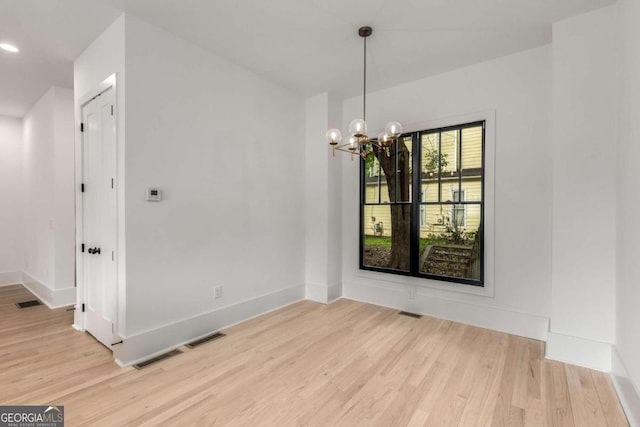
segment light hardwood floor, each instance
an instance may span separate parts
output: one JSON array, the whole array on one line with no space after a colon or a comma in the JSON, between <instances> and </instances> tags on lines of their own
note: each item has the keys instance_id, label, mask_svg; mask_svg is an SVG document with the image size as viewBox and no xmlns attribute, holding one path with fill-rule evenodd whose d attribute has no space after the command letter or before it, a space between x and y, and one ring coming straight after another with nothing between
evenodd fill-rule
<instances>
[{"instance_id":1,"label":"light hardwood floor","mask_svg":"<svg viewBox=\"0 0 640 427\"><path fill-rule=\"evenodd\" d=\"M226 337L195 348L141 370L116 367L109 351L88 335L71 329L72 313L63 309L51 310L44 306L18 310L14 304L34 297L20 285L0 287L0 404L53 404L65 406L66 425L143 426L235 425L256 426L419 426L483 426L487 425L534 426L624 426L628 425L607 374L543 359L545 343L429 317L415 319L397 315L397 311L343 299L327 306L303 301L226 330Z\"/></svg>"}]
</instances>

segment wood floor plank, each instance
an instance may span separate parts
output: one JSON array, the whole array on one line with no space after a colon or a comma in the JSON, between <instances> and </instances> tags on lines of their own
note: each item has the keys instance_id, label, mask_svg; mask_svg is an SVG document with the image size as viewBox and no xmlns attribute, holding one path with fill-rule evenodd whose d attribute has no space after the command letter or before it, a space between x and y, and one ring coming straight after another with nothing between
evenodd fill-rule
<instances>
[{"instance_id":1,"label":"wood floor plank","mask_svg":"<svg viewBox=\"0 0 640 427\"><path fill-rule=\"evenodd\" d=\"M605 418L609 427L618 427L628 425L628 421L621 407L610 377L606 373L595 371L590 371L595 385L595 389L598 395L600 401L600 405L605 416Z\"/></svg>"},{"instance_id":2,"label":"wood floor plank","mask_svg":"<svg viewBox=\"0 0 640 427\"><path fill-rule=\"evenodd\" d=\"M591 373L588 369L570 365L566 365L565 369L567 377L567 382L576 426L606 426L607 424L595 387Z\"/></svg>"},{"instance_id":3,"label":"wood floor plank","mask_svg":"<svg viewBox=\"0 0 640 427\"><path fill-rule=\"evenodd\" d=\"M543 368L545 372L546 410L547 425L551 426L570 427L575 426L573 411L570 398L565 369L565 364L553 361L545 361Z\"/></svg>"},{"instance_id":4,"label":"wood floor plank","mask_svg":"<svg viewBox=\"0 0 640 427\"><path fill-rule=\"evenodd\" d=\"M227 329L225 338L192 349L180 348L185 353L140 370L115 366L111 352L87 334L71 329L73 313L42 306L19 310L14 303L34 298L22 285L0 287L0 404L64 404L67 426L113 426L202 425L241 426L485 426L489 425L560 426L629 426L607 375L544 359L544 343L426 316L418 320L398 315L396 310L343 299L327 305L303 301Z\"/></svg>"}]
</instances>

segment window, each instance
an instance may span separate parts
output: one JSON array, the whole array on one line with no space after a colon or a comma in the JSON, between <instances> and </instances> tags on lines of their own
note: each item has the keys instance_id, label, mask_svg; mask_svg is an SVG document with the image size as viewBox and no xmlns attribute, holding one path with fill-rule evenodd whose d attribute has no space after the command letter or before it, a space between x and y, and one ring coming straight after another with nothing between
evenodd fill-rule
<instances>
[{"instance_id":1,"label":"window","mask_svg":"<svg viewBox=\"0 0 640 427\"><path fill-rule=\"evenodd\" d=\"M484 165L485 123L481 121L444 128L427 130L404 135L387 149L375 150L361 162L361 222L360 269L371 270L483 286L484 234L483 224L484 212Z\"/></svg>"}]
</instances>

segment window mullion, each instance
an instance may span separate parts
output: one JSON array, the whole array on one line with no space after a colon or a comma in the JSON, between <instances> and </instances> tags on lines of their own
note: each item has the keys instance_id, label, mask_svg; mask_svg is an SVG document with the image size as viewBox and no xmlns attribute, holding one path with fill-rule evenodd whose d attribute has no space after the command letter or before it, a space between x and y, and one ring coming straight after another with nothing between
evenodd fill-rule
<instances>
[{"instance_id":1,"label":"window mullion","mask_svg":"<svg viewBox=\"0 0 640 427\"><path fill-rule=\"evenodd\" d=\"M364 215L365 207L366 177L366 171L365 173L366 165L366 160L360 156L360 212L359 225L360 229L359 236L359 264L361 269L364 265ZM378 198L378 202L380 201Z\"/></svg>"},{"instance_id":2,"label":"window mullion","mask_svg":"<svg viewBox=\"0 0 640 427\"><path fill-rule=\"evenodd\" d=\"M420 196L422 188L421 181L422 178L421 163L422 154L419 133L417 132L412 134L412 170L411 181L412 185L411 206L412 206L410 243L410 272L414 274L419 274L420 246L420 208L421 198Z\"/></svg>"},{"instance_id":3,"label":"window mullion","mask_svg":"<svg viewBox=\"0 0 640 427\"><path fill-rule=\"evenodd\" d=\"M457 152L457 159L456 165L458 177L459 193L458 191L459 197L459 201L461 201L462 187L462 129L458 129L458 139L456 148Z\"/></svg>"},{"instance_id":4,"label":"window mullion","mask_svg":"<svg viewBox=\"0 0 640 427\"><path fill-rule=\"evenodd\" d=\"M441 198L442 192L442 163L441 165L442 157L442 132L438 132L438 150L437 154L438 172L438 189L437 187L438 195L438 202L442 202Z\"/></svg>"}]
</instances>

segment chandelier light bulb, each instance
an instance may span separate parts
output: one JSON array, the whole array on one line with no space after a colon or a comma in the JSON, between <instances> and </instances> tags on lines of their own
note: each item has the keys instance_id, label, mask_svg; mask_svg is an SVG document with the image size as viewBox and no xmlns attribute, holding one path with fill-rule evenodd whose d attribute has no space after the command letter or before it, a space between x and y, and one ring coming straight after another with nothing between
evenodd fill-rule
<instances>
[{"instance_id":1,"label":"chandelier light bulb","mask_svg":"<svg viewBox=\"0 0 640 427\"><path fill-rule=\"evenodd\" d=\"M381 132L378 136L378 143L384 147L385 146L389 145L391 141L391 139L388 134L384 133L386 132Z\"/></svg>"},{"instance_id":2,"label":"chandelier light bulb","mask_svg":"<svg viewBox=\"0 0 640 427\"><path fill-rule=\"evenodd\" d=\"M328 130L325 137L327 141L330 145L335 145L339 144L342 140L342 135L340 131L337 129L333 128Z\"/></svg>"},{"instance_id":3,"label":"chandelier light bulb","mask_svg":"<svg viewBox=\"0 0 640 427\"><path fill-rule=\"evenodd\" d=\"M349 148L349 149L353 151L354 150L358 147L358 139L357 137L352 135L348 138Z\"/></svg>"},{"instance_id":4,"label":"chandelier light bulb","mask_svg":"<svg viewBox=\"0 0 640 427\"><path fill-rule=\"evenodd\" d=\"M401 135L403 131L403 127L402 126L399 122L395 121L391 121L385 126L385 130L386 134L390 136L391 138L395 138Z\"/></svg>"},{"instance_id":5,"label":"chandelier light bulb","mask_svg":"<svg viewBox=\"0 0 640 427\"><path fill-rule=\"evenodd\" d=\"M8 43L0 43L0 49L13 53L18 53L19 51L19 49L13 45Z\"/></svg>"},{"instance_id":6,"label":"chandelier light bulb","mask_svg":"<svg viewBox=\"0 0 640 427\"><path fill-rule=\"evenodd\" d=\"M366 134L367 128L366 122L362 119L355 119L350 122L349 127L349 133L354 136L358 137L362 136Z\"/></svg>"}]
</instances>

